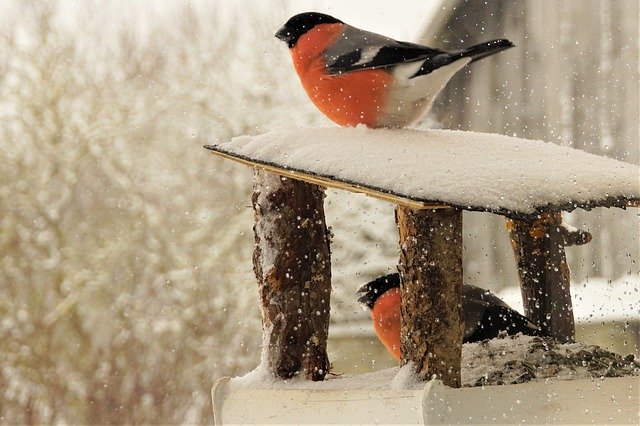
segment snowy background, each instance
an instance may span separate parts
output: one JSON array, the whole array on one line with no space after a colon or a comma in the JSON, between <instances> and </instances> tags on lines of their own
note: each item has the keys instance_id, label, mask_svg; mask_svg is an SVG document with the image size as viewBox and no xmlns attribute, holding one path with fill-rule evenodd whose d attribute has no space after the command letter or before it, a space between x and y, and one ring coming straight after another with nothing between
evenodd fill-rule
<instances>
[{"instance_id":1,"label":"snowy background","mask_svg":"<svg viewBox=\"0 0 640 426\"><path fill-rule=\"evenodd\" d=\"M250 260L252 251L251 170L213 158L200 147L211 140L258 133L284 125L330 125L307 100L291 68L288 52L272 35L291 14L310 9L332 13L353 24L403 39L416 39L439 9L426 2L319 1L315 2L185 1L38 1L0 0L0 215L0 423L158 423L210 421L209 391L214 377L241 374L257 365L260 344L258 298ZM354 290L367 280L396 269L397 239L392 206L361 196L331 193L327 199L327 221L334 231L332 330L346 323L363 323L367 317L355 303ZM597 264L598 274L609 278L638 277L637 246L620 251L613 233L600 241L609 245L591 256L599 241L570 254L573 265ZM497 289L505 285L496 259L506 254L497 250L487 227L467 236L473 249L465 248L465 267L471 283ZM628 65L637 72L637 58ZM638 158L617 158L636 163ZM523 114L522 104L512 103Z\"/></svg>"}]
</instances>

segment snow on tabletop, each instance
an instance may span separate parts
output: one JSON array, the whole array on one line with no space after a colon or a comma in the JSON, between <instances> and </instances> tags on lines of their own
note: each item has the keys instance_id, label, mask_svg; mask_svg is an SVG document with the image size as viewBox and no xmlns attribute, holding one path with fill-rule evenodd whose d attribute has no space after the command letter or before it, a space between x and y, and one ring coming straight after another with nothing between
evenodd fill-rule
<instances>
[{"instance_id":1,"label":"snow on tabletop","mask_svg":"<svg viewBox=\"0 0 640 426\"><path fill-rule=\"evenodd\" d=\"M370 129L360 126L356 128L309 128L278 130L256 136L243 136L211 146L211 149L256 162L309 173L378 190L414 200L443 203L473 210L527 214L535 213L537 209L552 205L571 210L574 204L587 205L617 198L640 198L640 168L635 165L540 141L527 140L501 135L448 130Z\"/></svg>"},{"instance_id":2,"label":"snow on tabletop","mask_svg":"<svg viewBox=\"0 0 640 426\"><path fill-rule=\"evenodd\" d=\"M487 340L482 342L464 344L462 350L462 385L466 387L535 382L554 380L569 380L640 375L640 360L636 359L633 354L623 356L613 353L594 345L586 345L581 343L561 344L552 339L519 335ZM327 375L323 382L313 382L300 378L285 380L277 380L266 371L266 367L262 364L257 369L242 377L235 378L230 381L231 389L251 388L260 389L299 389L322 390L362 389L377 390L401 390L422 389L426 383L413 379L407 367L394 367L360 375L349 376L345 375Z\"/></svg>"}]
</instances>

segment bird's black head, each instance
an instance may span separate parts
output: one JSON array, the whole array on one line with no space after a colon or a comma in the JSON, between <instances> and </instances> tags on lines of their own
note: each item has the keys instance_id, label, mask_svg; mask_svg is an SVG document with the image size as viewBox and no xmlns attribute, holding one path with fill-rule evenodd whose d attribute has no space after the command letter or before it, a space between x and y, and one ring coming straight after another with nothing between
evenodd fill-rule
<instances>
[{"instance_id":1,"label":"bird's black head","mask_svg":"<svg viewBox=\"0 0 640 426\"><path fill-rule=\"evenodd\" d=\"M329 15L316 12L305 12L291 17L285 24L285 25L276 32L275 37L287 43L288 47L291 48L295 46L300 37L317 25L343 22Z\"/></svg>"},{"instance_id":2,"label":"bird's black head","mask_svg":"<svg viewBox=\"0 0 640 426\"><path fill-rule=\"evenodd\" d=\"M380 277L360 287L356 292L362 296L357 300L372 310L377 298L389 290L400 286L400 277L398 273L395 273Z\"/></svg>"}]
</instances>

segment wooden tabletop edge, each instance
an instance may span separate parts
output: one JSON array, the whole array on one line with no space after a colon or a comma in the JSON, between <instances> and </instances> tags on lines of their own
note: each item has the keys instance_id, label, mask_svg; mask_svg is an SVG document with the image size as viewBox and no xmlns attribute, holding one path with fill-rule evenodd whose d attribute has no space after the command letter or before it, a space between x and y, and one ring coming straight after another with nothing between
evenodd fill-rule
<instances>
[{"instance_id":1,"label":"wooden tabletop edge","mask_svg":"<svg viewBox=\"0 0 640 426\"><path fill-rule=\"evenodd\" d=\"M515 211L492 209L479 206L457 206L435 201L422 200L386 191L382 189L364 185L359 183L346 181L333 177L314 174L280 165L270 163L249 158L240 154L230 153L217 145L204 145L203 147L208 150L214 155L254 168L260 168L287 177L301 180L320 186L365 194L391 203L404 205L416 209L429 209L460 208L464 210L489 212L509 217L533 217L544 211L571 211L578 207L589 210L595 207L608 207L627 208L640 207L640 198L627 198L622 196L600 201L595 200L582 203L575 203L571 202L563 205L538 206L535 212L524 213Z\"/></svg>"}]
</instances>

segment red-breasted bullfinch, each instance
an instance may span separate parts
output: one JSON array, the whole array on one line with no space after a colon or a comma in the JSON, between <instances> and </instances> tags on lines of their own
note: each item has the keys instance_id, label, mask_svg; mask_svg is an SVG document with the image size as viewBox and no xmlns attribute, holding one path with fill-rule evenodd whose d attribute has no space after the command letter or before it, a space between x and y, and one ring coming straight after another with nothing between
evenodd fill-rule
<instances>
[{"instance_id":1,"label":"red-breasted bullfinch","mask_svg":"<svg viewBox=\"0 0 640 426\"><path fill-rule=\"evenodd\" d=\"M537 336L542 335L542 330L516 311L511 308L502 300L488 291L474 285L464 285L462 304L464 327L463 343L475 342L497 337L503 330L509 335L520 333L527 335ZM381 277L362 286L357 290L362 296L357 300L370 309L373 321L374 330L380 340L388 350L396 359L400 360L400 307L401 299L399 274L395 273Z\"/></svg>"},{"instance_id":2,"label":"red-breasted bullfinch","mask_svg":"<svg viewBox=\"0 0 640 426\"><path fill-rule=\"evenodd\" d=\"M371 128L388 127L403 127L416 123L426 115L437 95L455 73L470 63L514 46L510 41L502 39L485 42L465 49L446 51L408 42L399 41L374 33L355 28L331 16L315 12L306 12L291 17L275 36L288 44L295 69L307 94L322 113L341 126L355 126L361 123Z\"/></svg>"}]
</instances>

